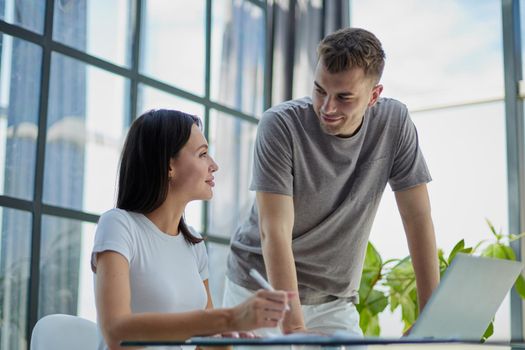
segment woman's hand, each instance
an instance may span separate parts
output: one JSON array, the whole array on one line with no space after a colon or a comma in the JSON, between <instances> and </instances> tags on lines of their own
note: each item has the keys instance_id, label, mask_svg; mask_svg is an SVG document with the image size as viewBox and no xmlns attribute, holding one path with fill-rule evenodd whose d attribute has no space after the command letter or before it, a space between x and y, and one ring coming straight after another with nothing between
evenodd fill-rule
<instances>
[{"instance_id":1,"label":"woman's hand","mask_svg":"<svg viewBox=\"0 0 525 350\"><path fill-rule=\"evenodd\" d=\"M284 318L285 312L289 309L288 300L296 296L295 292L276 291L258 290L255 295L251 297L241 304L233 308L233 326L236 331L246 331L259 328L277 327L280 321Z\"/></svg>"},{"instance_id":2,"label":"woman's hand","mask_svg":"<svg viewBox=\"0 0 525 350\"><path fill-rule=\"evenodd\" d=\"M238 338L249 339L258 338L258 337L255 333L248 331L241 331L239 332L235 331L233 332L225 332L218 335L219 337L232 338Z\"/></svg>"}]
</instances>

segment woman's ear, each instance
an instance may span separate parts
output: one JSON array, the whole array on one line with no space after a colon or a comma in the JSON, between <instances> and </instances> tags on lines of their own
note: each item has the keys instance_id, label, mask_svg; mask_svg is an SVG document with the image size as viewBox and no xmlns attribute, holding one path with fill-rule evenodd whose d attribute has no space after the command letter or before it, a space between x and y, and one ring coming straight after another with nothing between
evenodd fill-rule
<instances>
[{"instance_id":1,"label":"woman's ear","mask_svg":"<svg viewBox=\"0 0 525 350\"><path fill-rule=\"evenodd\" d=\"M170 159L170 162L168 168L168 177L170 180L174 177L175 173L174 159Z\"/></svg>"}]
</instances>

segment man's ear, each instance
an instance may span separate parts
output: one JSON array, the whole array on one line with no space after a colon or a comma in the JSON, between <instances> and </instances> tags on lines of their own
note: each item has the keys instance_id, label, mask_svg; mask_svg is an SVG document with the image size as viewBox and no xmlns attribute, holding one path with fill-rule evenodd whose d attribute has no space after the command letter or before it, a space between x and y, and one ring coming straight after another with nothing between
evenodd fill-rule
<instances>
[{"instance_id":1,"label":"man's ear","mask_svg":"<svg viewBox=\"0 0 525 350\"><path fill-rule=\"evenodd\" d=\"M368 107L371 107L376 103L380 96L383 90L383 85L379 84L378 84L373 87L372 92L371 98L368 104Z\"/></svg>"}]
</instances>

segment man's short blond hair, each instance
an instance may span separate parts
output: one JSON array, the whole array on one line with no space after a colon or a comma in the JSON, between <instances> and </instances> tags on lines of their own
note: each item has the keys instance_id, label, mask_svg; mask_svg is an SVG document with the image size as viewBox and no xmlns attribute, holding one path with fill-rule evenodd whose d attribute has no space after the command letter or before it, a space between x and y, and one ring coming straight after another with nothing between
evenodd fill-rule
<instances>
[{"instance_id":1,"label":"man's short blond hair","mask_svg":"<svg viewBox=\"0 0 525 350\"><path fill-rule=\"evenodd\" d=\"M318 58L330 73L339 73L357 67L362 68L366 76L372 78L376 84L379 82L384 68L385 56L381 43L374 34L366 30L359 28L344 28L333 33L325 37L320 43L317 48Z\"/></svg>"}]
</instances>

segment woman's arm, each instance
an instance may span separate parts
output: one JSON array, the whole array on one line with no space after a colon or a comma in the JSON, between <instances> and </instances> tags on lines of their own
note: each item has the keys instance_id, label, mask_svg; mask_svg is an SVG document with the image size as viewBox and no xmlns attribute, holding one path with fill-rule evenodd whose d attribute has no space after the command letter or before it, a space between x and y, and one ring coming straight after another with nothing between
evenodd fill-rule
<instances>
[{"instance_id":1,"label":"woman's arm","mask_svg":"<svg viewBox=\"0 0 525 350\"><path fill-rule=\"evenodd\" d=\"M213 309L214 307L209 288L209 280L207 279L203 281L207 296L207 304L206 309Z\"/></svg>"},{"instance_id":2,"label":"woman's arm","mask_svg":"<svg viewBox=\"0 0 525 350\"><path fill-rule=\"evenodd\" d=\"M131 298L129 272L129 266L127 261L121 254L111 251L107 251L97 254L97 267L96 302L98 317L102 332L107 344L110 349L120 349L119 343L123 340L183 340L198 335L211 335L231 331L240 331L263 327L275 327L284 315L288 295L284 292L278 292L258 291L256 296L233 308L225 309L210 309L180 313L148 313L132 314L130 306Z\"/></svg>"}]
</instances>

